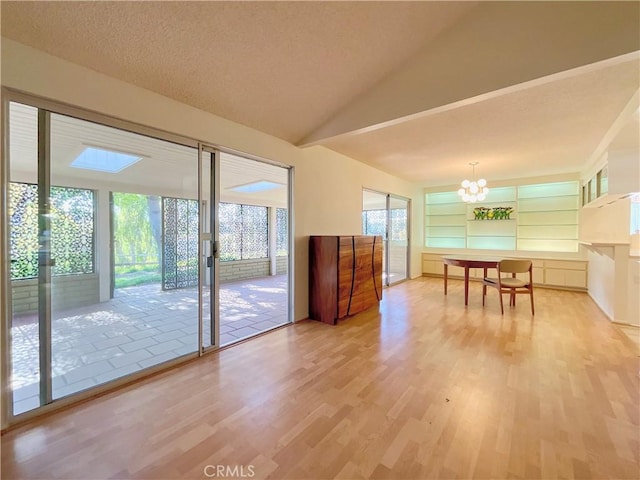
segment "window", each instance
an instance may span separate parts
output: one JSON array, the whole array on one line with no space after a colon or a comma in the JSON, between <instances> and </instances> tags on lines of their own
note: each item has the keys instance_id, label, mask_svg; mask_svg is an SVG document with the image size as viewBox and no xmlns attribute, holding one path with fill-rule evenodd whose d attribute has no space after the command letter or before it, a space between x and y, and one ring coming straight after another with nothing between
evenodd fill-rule
<instances>
[{"instance_id":1,"label":"window","mask_svg":"<svg viewBox=\"0 0 640 480\"><path fill-rule=\"evenodd\" d=\"M51 206L51 257L56 262L52 270L52 275L88 274L94 272L94 194L92 190L52 186L50 194ZM12 280L38 277L38 188L35 184L11 182L9 186L10 225L11 276Z\"/></svg>"},{"instance_id":2,"label":"window","mask_svg":"<svg viewBox=\"0 0 640 480\"><path fill-rule=\"evenodd\" d=\"M225 261L264 258L268 258L268 230L267 207L225 203L220 203L219 212L220 260Z\"/></svg>"}]
</instances>

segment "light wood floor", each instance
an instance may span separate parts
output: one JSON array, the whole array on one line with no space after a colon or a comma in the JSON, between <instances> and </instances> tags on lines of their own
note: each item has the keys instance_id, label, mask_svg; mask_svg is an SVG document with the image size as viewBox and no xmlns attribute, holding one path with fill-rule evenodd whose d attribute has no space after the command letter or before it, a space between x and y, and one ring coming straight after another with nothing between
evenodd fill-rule
<instances>
[{"instance_id":1,"label":"light wood floor","mask_svg":"<svg viewBox=\"0 0 640 480\"><path fill-rule=\"evenodd\" d=\"M423 278L386 289L380 310L350 318L335 327L308 321L285 328L8 432L2 438L2 478L117 479L203 478L218 465L239 477L284 479L375 478L541 478L618 479L639 477L639 361L632 342L606 319L586 294L537 289L535 318L531 317L527 298L519 299L516 309L506 307L502 318L495 291L488 292L487 306L482 309L479 283L471 285L469 308L464 309L462 283L451 280L450 295L443 297L441 280Z\"/></svg>"}]
</instances>

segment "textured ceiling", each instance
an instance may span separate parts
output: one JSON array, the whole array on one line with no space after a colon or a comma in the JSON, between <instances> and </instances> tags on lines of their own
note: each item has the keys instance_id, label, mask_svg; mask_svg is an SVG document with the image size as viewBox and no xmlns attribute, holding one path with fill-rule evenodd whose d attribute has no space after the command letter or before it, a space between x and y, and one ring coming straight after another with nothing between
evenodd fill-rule
<instances>
[{"instance_id":1,"label":"textured ceiling","mask_svg":"<svg viewBox=\"0 0 640 480\"><path fill-rule=\"evenodd\" d=\"M638 60L640 42L639 3L635 2L372 2L1 2L3 36L297 144L308 139L394 174L427 185L451 184L468 175L470 161L480 161L478 170L489 179L503 179L581 171L631 97L640 87ZM624 129L614 145L638 145L636 124Z\"/></svg>"},{"instance_id":2,"label":"textured ceiling","mask_svg":"<svg viewBox=\"0 0 640 480\"><path fill-rule=\"evenodd\" d=\"M452 2L436 4L425 2L215 2L10 2L2 1L2 35L32 47L148 89L193 106L295 143L325 121L353 98L361 94L416 53L431 39L474 6L475 2Z\"/></svg>"},{"instance_id":3,"label":"textured ceiling","mask_svg":"<svg viewBox=\"0 0 640 480\"><path fill-rule=\"evenodd\" d=\"M479 162L477 173L492 179L510 179L522 176L523 165L537 176L579 172L604 135L637 90L640 62L634 60L496 97L443 112L406 121L402 123L373 131L326 141L324 145L354 158L368 159L368 163L387 171L402 172L408 178L417 179L426 185L454 184L470 174L469 162ZM640 133L632 128L626 128L625 139L627 149Z\"/></svg>"}]
</instances>

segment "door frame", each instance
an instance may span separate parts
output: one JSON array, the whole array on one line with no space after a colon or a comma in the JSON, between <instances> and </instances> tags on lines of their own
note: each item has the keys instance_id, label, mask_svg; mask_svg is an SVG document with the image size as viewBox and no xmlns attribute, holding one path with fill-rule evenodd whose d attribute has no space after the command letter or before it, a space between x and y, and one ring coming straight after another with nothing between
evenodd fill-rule
<instances>
[{"instance_id":1,"label":"door frame","mask_svg":"<svg viewBox=\"0 0 640 480\"><path fill-rule=\"evenodd\" d=\"M385 196L386 221L385 238L386 246L384 254L384 263L386 266L386 279L383 283L383 287L392 286L410 279L410 260L411 238L411 199L403 196L370 188L362 187L363 194L365 191ZM390 265L390 237L391 215L391 198L407 202L407 223L406 227L407 243L407 247L405 269L406 275L404 279L399 280L392 282L389 281L390 277L389 271Z\"/></svg>"},{"instance_id":2,"label":"door frame","mask_svg":"<svg viewBox=\"0 0 640 480\"><path fill-rule=\"evenodd\" d=\"M199 355L220 348L219 282L219 225L217 220L219 211L220 189L219 183L220 175L220 149L201 142L198 146L198 198L200 207L208 203L208 212L201 212L201 217L198 247L198 254L200 271L199 292ZM209 292L210 315L208 319L204 319L203 310L205 288ZM205 346L204 331L204 320L210 321L211 345ZM203 173L205 161L208 165L210 174L206 180ZM209 195L205 196L205 181L209 182ZM212 265L208 264L210 258Z\"/></svg>"},{"instance_id":3,"label":"door frame","mask_svg":"<svg viewBox=\"0 0 640 480\"><path fill-rule=\"evenodd\" d=\"M404 282L410 278L409 272L410 264L411 229L411 199L394 194L388 194L387 201L387 212L389 225L391 226L391 199L394 199L406 202L406 225L407 247L405 263L405 278L393 282L389 282L389 286ZM387 259L390 263L390 253ZM389 252L392 248L388 248ZM390 240L389 238L388 245L389 245Z\"/></svg>"}]
</instances>

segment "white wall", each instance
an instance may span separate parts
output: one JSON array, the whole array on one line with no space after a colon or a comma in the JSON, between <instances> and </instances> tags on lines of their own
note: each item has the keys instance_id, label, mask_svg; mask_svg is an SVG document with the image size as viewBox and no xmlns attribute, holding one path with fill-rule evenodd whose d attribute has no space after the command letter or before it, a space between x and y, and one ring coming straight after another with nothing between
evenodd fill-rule
<instances>
[{"instance_id":1,"label":"white wall","mask_svg":"<svg viewBox=\"0 0 640 480\"><path fill-rule=\"evenodd\" d=\"M585 207L581 208L579 215L579 238L581 242L598 243L630 243L630 224L631 202L629 198L624 198L602 206L598 208Z\"/></svg>"},{"instance_id":2,"label":"white wall","mask_svg":"<svg viewBox=\"0 0 640 480\"><path fill-rule=\"evenodd\" d=\"M640 284L640 259L629 256L629 245L603 245L591 247L589 254L588 292L591 297L611 320L620 323L640 326L640 299L638 295Z\"/></svg>"},{"instance_id":3,"label":"white wall","mask_svg":"<svg viewBox=\"0 0 640 480\"><path fill-rule=\"evenodd\" d=\"M580 212L579 229L579 240L589 245L588 288L589 295L612 321L628 324L640 325L640 299L638 295L640 285L639 260L632 252L632 238L630 231L631 199L607 197L601 202L582 208ZM636 184L628 184L627 188L631 188ZM598 169L604 165L599 163Z\"/></svg>"},{"instance_id":4,"label":"white wall","mask_svg":"<svg viewBox=\"0 0 640 480\"><path fill-rule=\"evenodd\" d=\"M411 276L421 275L420 253L422 242L422 192L420 187L322 147L302 149L269 135L224 119L127 83L117 80L6 39L2 39L2 85L31 94L108 115L116 118L273 160L295 167L295 185L294 194L296 263L295 318L302 319L308 316L308 236L320 234L357 234L361 232L362 187L366 187L403 196L412 199L412 229Z\"/></svg>"},{"instance_id":5,"label":"white wall","mask_svg":"<svg viewBox=\"0 0 640 480\"><path fill-rule=\"evenodd\" d=\"M628 323L640 326L640 258L628 258L627 279L627 293L626 297L627 301L627 315Z\"/></svg>"},{"instance_id":6,"label":"white wall","mask_svg":"<svg viewBox=\"0 0 640 480\"><path fill-rule=\"evenodd\" d=\"M614 320L615 276L615 261L613 257L613 248L604 248L597 251L589 251L588 256L588 292L591 297L605 314L612 320Z\"/></svg>"}]
</instances>

